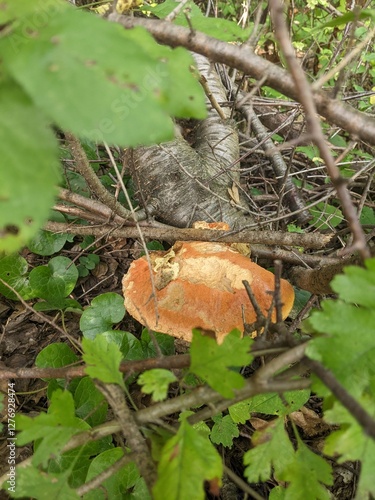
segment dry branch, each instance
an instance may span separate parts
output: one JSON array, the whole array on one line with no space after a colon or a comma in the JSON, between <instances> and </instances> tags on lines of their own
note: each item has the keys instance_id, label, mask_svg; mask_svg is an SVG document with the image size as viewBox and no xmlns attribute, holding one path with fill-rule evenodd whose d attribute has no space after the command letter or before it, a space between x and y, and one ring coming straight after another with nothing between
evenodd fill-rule
<instances>
[{"instance_id":1,"label":"dry branch","mask_svg":"<svg viewBox=\"0 0 375 500\"><path fill-rule=\"evenodd\" d=\"M237 69L250 76L259 80L266 76L265 84L299 102L301 97L292 78L287 71L254 54L246 45L241 47L223 42L198 32L163 21L136 17L127 17L112 13L109 19L120 24L126 28L132 28L136 26L142 26L152 34L157 41L174 47L183 46L190 50L203 55L213 61L220 62ZM354 137L375 146L375 119L369 115L356 110L336 99L331 99L325 92L313 92L312 97L319 114L330 122L345 130Z\"/></svg>"}]
</instances>

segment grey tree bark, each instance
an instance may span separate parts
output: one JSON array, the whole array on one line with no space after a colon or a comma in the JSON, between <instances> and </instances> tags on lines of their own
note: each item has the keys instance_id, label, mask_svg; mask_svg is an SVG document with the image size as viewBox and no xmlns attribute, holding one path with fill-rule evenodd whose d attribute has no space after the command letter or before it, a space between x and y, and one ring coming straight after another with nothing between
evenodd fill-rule
<instances>
[{"instance_id":1,"label":"grey tree bark","mask_svg":"<svg viewBox=\"0 0 375 500\"><path fill-rule=\"evenodd\" d=\"M195 130L194 142L192 146L184 139L178 129L175 140L163 144L147 147L141 147L128 151L125 159L137 188L137 196L141 204L149 214L162 222L179 227L188 227L196 220L215 221L225 221L234 229L238 229L252 222L249 207L245 196L240 194L238 199L229 195L229 189L239 186L240 176L238 159L239 155L238 135L234 121L230 117L230 110L227 106L222 108L225 119L221 118L206 98L208 109L208 117L199 123ZM199 71L206 80L213 96L219 104L227 102L226 92L214 68L204 56L193 54Z\"/></svg>"}]
</instances>

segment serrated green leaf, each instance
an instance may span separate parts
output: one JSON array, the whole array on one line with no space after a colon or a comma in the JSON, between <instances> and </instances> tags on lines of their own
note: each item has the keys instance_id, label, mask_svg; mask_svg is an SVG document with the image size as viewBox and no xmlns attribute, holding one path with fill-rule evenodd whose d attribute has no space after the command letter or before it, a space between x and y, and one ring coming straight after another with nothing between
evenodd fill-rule
<instances>
[{"instance_id":1,"label":"serrated green leaf","mask_svg":"<svg viewBox=\"0 0 375 500\"><path fill-rule=\"evenodd\" d=\"M261 413L271 415L286 415L301 408L308 400L310 396L310 390L302 390L300 391L292 391L284 393L281 398L278 394L270 393L260 394L248 399L235 404L229 407L229 413L234 422L244 424L251 416L251 412Z\"/></svg>"},{"instance_id":2,"label":"serrated green leaf","mask_svg":"<svg viewBox=\"0 0 375 500\"><path fill-rule=\"evenodd\" d=\"M210 437L211 441L215 444L221 444L227 447L231 447L233 443L233 439L239 436L239 431L238 426L233 421L230 415L222 416L221 414L213 417L214 424L212 428Z\"/></svg>"},{"instance_id":3,"label":"serrated green leaf","mask_svg":"<svg viewBox=\"0 0 375 500\"><path fill-rule=\"evenodd\" d=\"M293 461L295 452L288 435L284 429L284 418L279 418L269 423L266 429L254 433L252 440L254 447L244 454L244 463L246 467L244 474L250 483L256 483L262 481L266 481L271 478L272 469L278 478L282 471Z\"/></svg>"},{"instance_id":4,"label":"serrated green leaf","mask_svg":"<svg viewBox=\"0 0 375 500\"><path fill-rule=\"evenodd\" d=\"M250 36L250 28L244 30L234 22L223 18L205 17L199 7L190 1L185 10L181 11L177 16L174 22L179 25L190 28L192 25L194 30L201 31L211 36L224 41L244 41ZM167 0L157 6L144 6L145 10L151 12L159 18L164 18L174 10L178 4L178 2L173 0ZM187 12L191 24L187 21L185 12Z\"/></svg>"},{"instance_id":5,"label":"serrated green leaf","mask_svg":"<svg viewBox=\"0 0 375 500\"><path fill-rule=\"evenodd\" d=\"M221 483L222 469L222 464L221 457L208 439L203 436L185 421L183 421L176 435L169 439L162 450L160 461L158 467L158 480L153 490L154 500L163 500L167 499L174 500L202 500L205 498L203 484L205 480L216 480Z\"/></svg>"},{"instance_id":6,"label":"serrated green leaf","mask_svg":"<svg viewBox=\"0 0 375 500\"><path fill-rule=\"evenodd\" d=\"M74 399L76 410L76 415L87 422L92 427L99 425L104 422L107 414L108 405L103 395L96 387L93 381L88 377L84 377L79 382L74 392Z\"/></svg>"},{"instance_id":7,"label":"serrated green leaf","mask_svg":"<svg viewBox=\"0 0 375 500\"><path fill-rule=\"evenodd\" d=\"M60 177L60 169L57 158L58 151L56 138L48 127L49 123L19 86L13 81L3 79L0 84L0 158L3 166L0 170L0 252L12 253L23 246L32 238L47 218L57 192L57 187Z\"/></svg>"},{"instance_id":8,"label":"serrated green leaf","mask_svg":"<svg viewBox=\"0 0 375 500\"><path fill-rule=\"evenodd\" d=\"M222 344L218 345L216 341L210 337L204 336L198 331L193 331L193 338L190 350L191 360L190 371L201 377L214 389L225 397L230 399L234 394L234 390L243 387L244 383L244 377L229 368L249 365L253 357L249 352L252 339L246 337L241 339L241 333L237 330L232 330L225 338Z\"/></svg>"},{"instance_id":9,"label":"serrated green leaf","mask_svg":"<svg viewBox=\"0 0 375 500\"><path fill-rule=\"evenodd\" d=\"M78 277L78 270L70 258L60 256L52 258L49 262L47 266L39 266L33 269L30 273L30 285L36 293L38 297L45 299L51 304L55 303L58 305L72 292L76 284Z\"/></svg>"},{"instance_id":10,"label":"serrated green leaf","mask_svg":"<svg viewBox=\"0 0 375 500\"><path fill-rule=\"evenodd\" d=\"M102 335L97 335L93 340L86 338L82 338L82 346L84 350L83 359L87 365L85 372L92 377L100 380L106 383L114 383L119 385L124 388L125 386L122 375L119 370L119 367L122 359L122 355L120 349L114 342L110 342Z\"/></svg>"},{"instance_id":11,"label":"serrated green leaf","mask_svg":"<svg viewBox=\"0 0 375 500\"><path fill-rule=\"evenodd\" d=\"M77 362L79 358L76 355L67 344L63 343L54 343L47 346L39 352L37 356L35 361L35 365L39 368L57 368L65 366Z\"/></svg>"},{"instance_id":12,"label":"serrated green leaf","mask_svg":"<svg viewBox=\"0 0 375 500\"><path fill-rule=\"evenodd\" d=\"M342 463L349 460L361 462L361 468L357 490L357 498L364 499L368 499L375 495L375 485L373 479L373 474L375 463L375 444L373 439L369 437L348 410L339 403L335 401L330 408L324 409L324 419L330 423L340 426L339 430L333 431L326 439L323 452L328 455L338 457L338 462ZM372 395L366 394L359 398L359 404L373 417L375 414L374 390Z\"/></svg>"},{"instance_id":13,"label":"serrated green leaf","mask_svg":"<svg viewBox=\"0 0 375 500\"><path fill-rule=\"evenodd\" d=\"M113 325L119 322L123 319L125 313L124 302L123 298L119 295L113 292L109 292L100 295L91 301L91 305L83 313L80 320L80 327L84 336L87 338L93 339L97 335L105 332L111 329Z\"/></svg>"},{"instance_id":14,"label":"serrated green leaf","mask_svg":"<svg viewBox=\"0 0 375 500\"><path fill-rule=\"evenodd\" d=\"M34 253L44 256L48 256L58 252L63 248L67 240L68 235L64 233L53 233L49 231L43 230L39 230L35 237L28 243L28 248ZM56 222L66 222L65 218L60 212L53 211L48 219Z\"/></svg>"},{"instance_id":15,"label":"serrated green leaf","mask_svg":"<svg viewBox=\"0 0 375 500\"><path fill-rule=\"evenodd\" d=\"M344 268L344 274L336 275L331 283L331 286L334 291L339 294L340 298L341 299L349 303L357 304L369 308L375 308L375 259L366 260L366 269L356 266L349 266Z\"/></svg>"},{"instance_id":16,"label":"serrated green leaf","mask_svg":"<svg viewBox=\"0 0 375 500\"><path fill-rule=\"evenodd\" d=\"M345 269L345 276L337 276L333 282L334 287L345 300L327 300L322 303L322 310L314 312L309 319L309 323L316 331L324 333L325 335L313 338L309 344L306 352L308 356L321 362L330 369L344 387L355 397L360 397L375 374L375 369L373 361L375 353L375 317L374 300L371 293L374 288L375 266L375 258L366 262L367 270L352 267ZM356 303L349 303L352 299Z\"/></svg>"},{"instance_id":17,"label":"serrated green leaf","mask_svg":"<svg viewBox=\"0 0 375 500\"><path fill-rule=\"evenodd\" d=\"M69 474L48 474L32 466L31 466L17 468L16 477L17 477L15 491L10 493L13 498L20 498L31 497L37 500L51 500L51 498L58 500L79 500L80 496L69 486L68 480Z\"/></svg>"},{"instance_id":18,"label":"serrated green leaf","mask_svg":"<svg viewBox=\"0 0 375 500\"><path fill-rule=\"evenodd\" d=\"M340 224L344 219L342 212L339 208L324 202L320 202L309 210L312 217L311 221L309 223L310 225L315 227L321 231L334 228Z\"/></svg>"},{"instance_id":19,"label":"serrated green leaf","mask_svg":"<svg viewBox=\"0 0 375 500\"><path fill-rule=\"evenodd\" d=\"M165 369L153 369L145 372L138 377L138 384L142 386L142 392L148 394L152 394L153 401L161 401L165 399L168 393L169 385L177 380L176 376L170 371Z\"/></svg>"},{"instance_id":20,"label":"serrated green leaf","mask_svg":"<svg viewBox=\"0 0 375 500\"><path fill-rule=\"evenodd\" d=\"M285 500L294 500L297 498L303 498L307 500L329 500L331 497L329 492L323 485L333 485L332 469L328 462L318 455L314 453L298 438L298 448L292 460L280 473L279 478L289 483L286 491ZM305 487L308 483L308 488Z\"/></svg>"},{"instance_id":21,"label":"serrated green leaf","mask_svg":"<svg viewBox=\"0 0 375 500\"><path fill-rule=\"evenodd\" d=\"M18 292L24 300L28 300L36 296L29 284L28 269L28 263L24 258L17 254L13 254L5 257L0 257L0 277L4 282L8 284ZM0 294L12 300L19 300L15 293L10 290L6 285L0 282Z\"/></svg>"},{"instance_id":22,"label":"serrated green leaf","mask_svg":"<svg viewBox=\"0 0 375 500\"><path fill-rule=\"evenodd\" d=\"M125 30L120 26L74 8L65 2L59 9L47 11L45 23L33 32L33 36L25 37L25 33L32 20L26 17L20 20L9 34L0 41L3 64L49 118L61 127L81 136L101 142L105 141L129 146L164 141L173 138L173 122L167 115L205 117L204 95L197 81L189 71L193 59L185 49L179 48L174 50L156 43L144 29ZM177 99L174 90L177 83L181 91ZM20 50L15 53L14 46L18 41ZM95 44L92 43L91 34L95 32Z\"/></svg>"},{"instance_id":23,"label":"serrated green leaf","mask_svg":"<svg viewBox=\"0 0 375 500\"><path fill-rule=\"evenodd\" d=\"M16 428L21 431L17 437L17 444L21 446L33 441L37 439L41 440L38 445L33 456L32 461L33 465L37 465L42 464L45 468L50 457L59 453L63 447L73 435L81 431L90 428L87 424L75 416L73 397L70 392L57 389L52 395L48 413L42 413L35 418L31 418L20 414L16 416Z\"/></svg>"}]
</instances>

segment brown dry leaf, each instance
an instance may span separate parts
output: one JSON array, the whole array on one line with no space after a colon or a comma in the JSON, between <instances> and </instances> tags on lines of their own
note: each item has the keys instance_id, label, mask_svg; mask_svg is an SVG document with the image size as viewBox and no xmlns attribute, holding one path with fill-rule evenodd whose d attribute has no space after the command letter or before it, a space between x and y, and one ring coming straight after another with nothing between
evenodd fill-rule
<instances>
[{"instance_id":1,"label":"brown dry leaf","mask_svg":"<svg viewBox=\"0 0 375 500\"><path fill-rule=\"evenodd\" d=\"M257 417L253 417L249 419L249 422L255 430L260 431L264 430L272 424L272 421L267 421L263 419Z\"/></svg>"},{"instance_id":2,"label":"brown dry leaf","mask_svg":"<svg viewBox=\"0 0 375 500\"><path fill-rule=\"evenodd\" d=\"M237 204L240 204L239 192L237 186L233 183L231 188L228 188L228 193L232 201L233 201Z\"/></svg>"},{"instance_id":3,"label":"brown dry leaf","mask_svg":"<svg viewBox=\"0 0 375 500\"><path fill-rule=\"evenodd\" d=\"M307 436L312 437L319 435L332 429L332 427L328 424L318 415L312 410L305 407L302 407L300 411L292 412L289 417L296 425L302 429Z\"/></svg>"}]
</instances>

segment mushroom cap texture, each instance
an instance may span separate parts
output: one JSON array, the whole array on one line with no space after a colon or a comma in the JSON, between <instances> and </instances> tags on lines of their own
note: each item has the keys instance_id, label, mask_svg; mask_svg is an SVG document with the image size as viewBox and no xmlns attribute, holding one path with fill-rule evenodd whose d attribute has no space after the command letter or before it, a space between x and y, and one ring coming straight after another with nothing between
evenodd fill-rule
<instances>
[{"instance_id":1,"label":"mushroom cap texture","mask_svg":"<svg viewBox=\"0 0 375 500\"><path fill-rule=\"evenodd\" d=\"M243 330L243 314L246 323L250 324L256 321L256 315L242 283L243 279L248 281L262 311L266 316L271 305L274 286L274 275L227 245L213 242L177 242L169 251L150 253L155 295L154 295L149 265L145 256L133 262L123 280L123 288L126 311L142 324L153 330L191 341L193 327L214 332L218 342L221 343L226 335L235 328ZM283 318L287 317L293 305L294 299L294 289L286 280L282 279L280 283ZM275 321L275 310L272 317Z\"/></svg>"}]
</instances>

